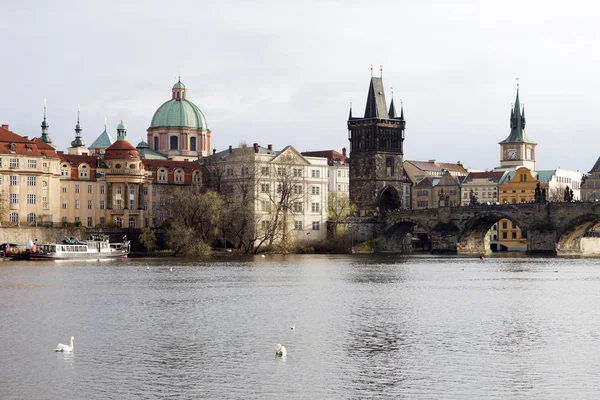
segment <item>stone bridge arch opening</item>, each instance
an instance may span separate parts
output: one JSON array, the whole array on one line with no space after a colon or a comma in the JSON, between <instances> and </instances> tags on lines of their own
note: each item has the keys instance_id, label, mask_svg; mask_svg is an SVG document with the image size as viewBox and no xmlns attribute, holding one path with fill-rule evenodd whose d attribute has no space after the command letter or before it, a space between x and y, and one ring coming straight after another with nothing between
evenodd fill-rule
<instances>
[{"instance_id":1,"label":"stone bridge arch opening","mask_svg":"<svg viewBox=\"0 0 600 400\"><path fill-rule=\"evenodd\" d=\"M480 213L470 219L461 230L458 238L457 247L457 253L485 254L490 252L527 251L527 232L526 228L522 227L514 217L494 212L488 213Z\"/></svg>"},{"instance_id":2,"label":"stone bridge arch opening","mask_svg":"<svg viewBox=\"0 0 600 400\"><path fill-rule=\"evenodd\" d=\"M431 238L428 230L414 221L404 220L396 223L388 229L385 234L386 240L386 247L389 251L406 253L416 251L427 251L431 250Z\"/></svg>"},{"instance_id":3,"label":"stone bridge arch opening","mask_svg":"<svg viewBox=\"0 0 600 400\"><path fill-rule=\"evenodd\" d=\"M557 231L556 242L556 254L563 255L600 254L600 247L595 243L599 242L596 240L588 242L596 244L594 247L586 248L583 243L586 234L590 233L594 227L600 223L600 216L592 214L584 214L572 220L562 229Z\"/></svg>"},{"instance_id":4,"label":"stone bridge arch opening","mask_svg":"<svg viewBox=\"0 0 600 400\"><path fill-rule=\"evenodd\" d=\"M396 188L388 186L384 188L379 197L379 209L381 213L385 213L396 210L401 209L402 206L401 197Z\"/></svg>"}]
</instances>

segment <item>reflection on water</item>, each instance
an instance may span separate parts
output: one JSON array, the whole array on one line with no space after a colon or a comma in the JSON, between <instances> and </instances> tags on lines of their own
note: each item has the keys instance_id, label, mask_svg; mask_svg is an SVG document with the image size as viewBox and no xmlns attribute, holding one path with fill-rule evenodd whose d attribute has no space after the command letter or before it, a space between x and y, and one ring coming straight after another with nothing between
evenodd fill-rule
<instances>
[{"instance_id":1,"label":"reflection on water","mask_svg":"<svg viewBox=\"0 0 600 400\"><path fill-rule=\"evenodd\" d=\"M188 259L130 259L84 265L77 263L0 263L0 313L1 329L0 398L112 399L265 398L407 398L509 398L513 399L594 398L599 390L600 359L596 356L600 341L600 260L526 257L493 257L379 256L277 256L217 259L213 261ZM78 339L75 353L54 353L55 344L72 335ZM277 342L286 345L288 356L284 359L274 357Z\"/></svg>"}]
</instances>

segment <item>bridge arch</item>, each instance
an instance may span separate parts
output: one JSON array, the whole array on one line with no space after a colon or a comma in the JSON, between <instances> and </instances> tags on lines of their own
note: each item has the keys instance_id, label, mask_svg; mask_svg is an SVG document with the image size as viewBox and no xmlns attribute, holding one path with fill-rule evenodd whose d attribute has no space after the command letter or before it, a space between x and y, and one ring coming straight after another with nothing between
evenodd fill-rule
<instances>
[{"instance_id":1,"label":"bridge arch","mask_svg":"<svg viewBox=\"0 0 600 400\"><path fill-rule=\"evenodd\" d=\"M597 224L600 223L600 215L591 214L587 213L579 216L571 220L561 229L556 232L556 253L562 255L577 255L582 253L581 246L581 240L585 234Z\"/></svg>"},{"instance_id":2,"label":"bridge arch","mask_svg":"<svg viewBox=\"0 0 600 400\"><path fill-rule=\"evenodd\" d=\"M386 239L386 247L391 251L409 252L415 249L430 250L431 247L430 240L431 231L429 227L422 225L419 220L408 218L403 218L396 221L390 226L386 230L384 235Z\"/></svg>"},{"instance_id":3,"label":"bridge arch","mask_svg":"<svg viewBox=\"0 0 600 400\"><path fill-rule=\"evenodd\" d=\"M520 228L524 236L526 237L528 225L514 213L505 212L500 210L492 210L486 211L478 212L464 223L458 235L457 242L457 253L485 254L490 247L486 235L493 225L504 219L510 220Z\"/></svg>"},{"instance_id":4,"label":"bridge arch","mask_svg":"<svg viewBox=\"0 0 600 400\"><path fill-rule=\"evenodd\" d=\"M396 210L401 209L402 205L401 197L396 188L392 186L386 186L382 191L379 196L379 209L381 213L384 213Z\"/></svg>"}]
</instances>

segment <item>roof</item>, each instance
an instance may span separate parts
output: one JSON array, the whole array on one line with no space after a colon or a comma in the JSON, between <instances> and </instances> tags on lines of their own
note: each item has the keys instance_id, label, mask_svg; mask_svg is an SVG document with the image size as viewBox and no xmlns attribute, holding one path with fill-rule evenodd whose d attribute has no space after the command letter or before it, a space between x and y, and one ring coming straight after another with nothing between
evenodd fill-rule
<instances>
[{"instance_id":1,"label":"roof","mask_svg":"<svg viewBox=\"0 0 600 400\"><path fill-rule=\"evenodd\" d=\"M387 111L386 104L384 89L382 80L381 76L380 78L372 77L370 83L365 112L364 118L366 119L370 118L385 119L390 119L389 115Z\"/></svg>"},{"instance_id":2,"label":"roof","mask_svg":"<svg viewBox=\"0 0 600 400\"><path fill-rule=\"evenodd\" d=\"M58 155L55 148L40 138L36 138L32 139L32 141L37 147L41 154L47 157L58 157Z\"/></svg>"},{"instance_id":3,"label":"roof","mask_svg":"<svg viewBox=\"0 0 600 400\"><path fill-rule=\"evenodd\" d=\"M329 165L348 165L350 161L348 157L334 150L323 150L319 151L315 151L301 152L301 156L314 157L318 157L327 158Z\"/></svg>"},{"instance_id":4,"label":"roof","mask_svg":"<svg viewBox=\"0 0 600 400\"><path fill-rule=\"evenodd\" d=\"M520 105L519 96L519 91L517 87L517 92L514 107L511 111L511 117L510 122L511 132L507 138L500 142L500 144L505 143L529 143L534 144L536 143L529 139L525 131L525 120L524 107L522 110Z\"/></svg>"},{"instance_id":5,"label":"roof","mask_svg":"<svg viewBox=\"0 0 600 400\"><path fill-rule=\"evenodd\" d=\"M129 141L122 139L124 140L118 140L108 147L105 151L104 159L129 159L134 158L136 159L140 157L137 150Z\"/></svg>"},{"instance_id":6,"label":"roof","mask_svg":"<svg viewBox=\"0 0 600 400\"><path fill-rule=\"evenodd\" d=\"M474 180L484 180L486 179L491 182L498 183L501 179L504 174L504 171L488 171L484 172L470 172L465 178L462 182L463 184L470 182Z\"/></svg>"},{"instance_id":7,"label":"roof","mask_svg":"<svg viewBox=\"0 0 600 400\"><path fill-rule=\"evenodd\" d=\"M185 88L185 85L179 80L178 82L174 84L173 89L180 89Z\"/></svg>"},{"instance_id":8,"label":"roof","mask_svg":"<svg viewBox=\"0 0 600 400\"><path fill-rule=\"evenodd\" d=\"M182 169L187 172L202 169L201 164L197 161L186 161L166 160L162 160L146 159L142 161L147 170L156 171L161 168L164 168L170 171L173 171L177 169Z\"/></svg>"},{"instance_id":9,"label":"roof","mask_svg":"<svg viewBox=\"0 0 600 400\"><path fill-rule=\"evenodd\" d=\"M456 163L448 163L438 162L434 160L426 161L406 160L406 162L410 163L417 168L423 171L442 172L442 170L447 170L451 172L459 173L467 176L468 172L463 166L460 162Z\"/></svg>"},{"instance_id":10,"label":"roof","mask_svg":"<svg viewBox=\"0 0 600 400\"><path fill-rule=\"evenodd\" d=\"M101 148L105 149L112 145L115 141L115 140L106 130L106 126L104 130L88 148L91 149L96 149Z\"/></svg>"},{"instance_id":11,"label":"roof","mask_svg":"<svg viewBox=\"0 0 600 400\"><path fill-rule=\"evenodd\" d=\"M207 122L202 112L196 105L185 98L185 91L183 91L183 97L175 97L175 93L180 91L173 91L173 97L161 105L156 111L153 116L149 129L158 128L190 128L199 130L202 129L208 130ZM173 89L184 89L185 87L179 80L173 87Z\"/></svg>"},{"instance_id":12,"label":"roof","mask_svg":"<svg viewBox=\"0 0 600 400\"><path fill-rule=\"evenodd\" d=\"M600 170L600 156L592 168L589 172L589 173Z\"/></svg>"},{"instance_id":13,"label":"roof","mask_svg":"<svg viewBox=\"0 0 600 400\"><path fill-rule=\"evenodd\" d=\"M59 156L61 163L65 162L69 163L72 167L77 167L81 164L87 164L93 167L105 167L105 166L101 158L95 155L85 155L71 154L67 154L62 153Z\"/></svg>"},{"instance_id":14,"label":"roof","mask_svg":"<svg viewBox=\"0 0 600 400\"><path fill-rule=\"evenodd\" d=\"M9 130L7 125L0 126L0 154L39 155L37 156L58 157L55 149L44 142L40 139L36 138L30 140L26 137L21 136Z\"/></svg>"},{"instance_id":15,"label":"roof","mask_svg":"<svg viewBox=\"0 0 600 400\"><path fill-rule=\"evenodd\" d=\"M160 153L155 151L151 150L146 142L142 140L136 147L137 150L140 158L145 159L165 160L169 158Z\"/></svg>"},{"instance_id":16,"label":"roof","mask_svg":"<svg viewBox=\"0 0 600 400\"><path fill-rule=\"evenodd\" d=\"M541 183L548 183L552 178L552 177L556 175L556 171L555 169L553 170L546 170L536 171L535 174L537 180Z\"/></svg>"},{"instance_id":17,"label":"roof","mask_svg":"<svg viewBox=\"0 0 600 400\"><path fill-rule=\"evenodd\" d=\"M127 128L123 121L124 120L121 120L117 127L117 130L126 130Z\"/></svg>"}]
</instances>

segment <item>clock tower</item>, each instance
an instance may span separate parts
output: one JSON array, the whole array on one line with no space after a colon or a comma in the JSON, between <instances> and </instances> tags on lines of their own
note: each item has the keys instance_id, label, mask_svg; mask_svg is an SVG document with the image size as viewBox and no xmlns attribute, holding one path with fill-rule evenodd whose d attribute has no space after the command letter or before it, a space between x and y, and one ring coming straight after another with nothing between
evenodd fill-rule
<instances>
[{"instance_id":1,"label":"clock tower","mask_svg":"<svg viewBox=\"0 0 600 400\"><path fill-rule=\"evenodd\" d=\"M504 140L499 143L501 148L500 163L500 167L511 167L524 166L535 172L535 149L536 143L529 139L525 130L525 109L520 105L519 94L519 87L517 83L517 91L515 103L511 110L510 125L511 130L509 136Z\"/></svg>"}]
</instances>

